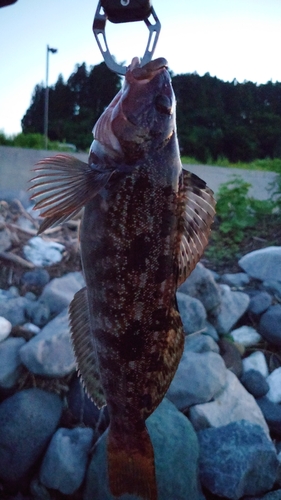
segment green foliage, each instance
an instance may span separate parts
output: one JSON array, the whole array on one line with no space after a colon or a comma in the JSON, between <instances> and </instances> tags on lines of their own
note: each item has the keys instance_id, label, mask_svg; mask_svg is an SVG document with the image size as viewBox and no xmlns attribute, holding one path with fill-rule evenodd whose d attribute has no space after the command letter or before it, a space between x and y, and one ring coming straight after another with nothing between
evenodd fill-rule
<instances>
[{"instance_id":1,"label":"green foliage","mask_svg":"<svg viewBox=\"0 0 281 500\"><path fill-rule=\"evenodd\" d=\"M22 133L12 136L6 136L2 131L0 134L0 145L34 149L45 149L45 139L43 135L38 133L32 133L26 134ZM67 144L60 143L56 141L48 141L48 148L52 150L69 151L69 148Z\"/></svg>"},{"instance_id":2,"label":"green foliage","mask_svg":"<svg viewBox=\"0 0 281 500\"><path fill-rule=\"evenodd\" d=\"M275 200L257 200L248 196L248 192L251 185L238 176L234 176L233 180L221 185L218 192L216 210L217 218L211 236L211 244L207 249L205 254L211 258L218 259L230 258L239 255L239 245L247 236L249 230L254 231L259 225L263 217L273 214L276 211L281 210L281 176L279 176L278 186Z\"/></svg>"},{"instance_id":3,"label":"green foliage","mask_svg":"<svg viewBox=\"0 0 281 500\"><path fill-rule=\"evenodd\" d=\"M208 165L226 167L243 169L250 170L257 170L270 171L275 172L281 174L281 159L277 158L271 159L272 158L258 159L248 163L246 162L238 162L236 163L230 162L226 157L220 156L215 160L209 157L206 164ZM188 156L182 156L181 159L183 164L200 164L204 163L197 160L196 158Z\"/></svg>"}]
</instances>

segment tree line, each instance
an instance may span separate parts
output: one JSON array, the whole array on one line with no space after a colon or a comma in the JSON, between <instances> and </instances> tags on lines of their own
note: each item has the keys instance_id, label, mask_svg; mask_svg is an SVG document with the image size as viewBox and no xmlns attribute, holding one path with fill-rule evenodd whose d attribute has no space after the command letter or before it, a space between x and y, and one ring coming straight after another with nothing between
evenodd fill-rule
<instances>
[{"instance_id":1,"label":"tree line","mask_svg":"<svg viewBox=\"0 0 281 500\"><path fill-rule=\"evenodd\" d=\"M239 83L235 80L231 82L225 82L208 74L203 75L193 74L172 75L172 81L177 100L177 125L181 154L193 157L200 161L205 162L223 157L232 162L243 161L247 162L259 158L281 158L281 83L270 82L260 85L250 82ZM97 119L121 87L120 77L111 71L102 63L88 69L84 63L77 66L65 83L61 75L54 86L50 87L49 96L49 138L54 141L73 143L79 150L87 150L92 140L92 128ZM35 87L32 97L31 104L22 120L23 133L43 133L45 86L41 84Z\"/></svg>"}]
</instances>

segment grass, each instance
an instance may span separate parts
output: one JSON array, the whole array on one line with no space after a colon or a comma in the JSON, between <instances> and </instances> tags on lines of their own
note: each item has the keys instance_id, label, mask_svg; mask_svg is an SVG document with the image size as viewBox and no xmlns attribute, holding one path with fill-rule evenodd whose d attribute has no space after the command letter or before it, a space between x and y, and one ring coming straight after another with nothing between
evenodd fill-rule
<instances>
[{"instance_id":1,"label":"grass","mask_svg":"<svg viewBox=\"0 0 281 500\"><path fill-rule=\"evenodd\" d=\"M279 158L272 159L268 158L264 159L257 159L251 162L247 163L244 162L232 163L226 158L220 157L216 161L209 159L206 164L208 165L224 167L236 168L240 169L253 170L270 171L275 172L281 174L281 159ZM182 156L181 159L183 164L203 164L200 162L194 158L186 156Z\"/></svg>"}]
</instances>

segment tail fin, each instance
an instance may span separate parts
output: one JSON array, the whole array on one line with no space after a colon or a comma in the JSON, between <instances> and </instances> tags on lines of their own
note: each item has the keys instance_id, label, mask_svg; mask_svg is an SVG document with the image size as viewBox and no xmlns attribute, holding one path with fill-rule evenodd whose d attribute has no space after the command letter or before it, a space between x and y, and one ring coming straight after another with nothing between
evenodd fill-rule
<instances>
[{"instance_id":1,"label":"tail fin","mask_svg":"<svg viewBox=\"0 0 281 500\"><path fill-rule=\"evenodd\" d=\"M133 436L127 436L125 441L123 436L116 434L109 428L108 441L108 462L110 490L113 495L118 497L126 493L138 495L146 500L157 500L157 491L154 460L154 453L151 441L145 426L143 431L139 432Z\"/></svg>"}]
</instances>

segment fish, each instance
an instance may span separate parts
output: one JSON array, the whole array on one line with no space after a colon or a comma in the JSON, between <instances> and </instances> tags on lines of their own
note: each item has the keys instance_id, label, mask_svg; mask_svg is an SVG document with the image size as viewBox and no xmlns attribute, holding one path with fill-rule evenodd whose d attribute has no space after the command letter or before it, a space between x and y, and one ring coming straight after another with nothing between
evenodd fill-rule
<instances>
[{"instance_id":1,"label":"fish","mask_svg":"<svg viewBox=\"0 0 281 500\"><path fill-rule=\"evenodd\" d=\"M134 57L125 75L123 86L98 120L93 130L94 138L87 163L65 154L60 154L40 160L35 166L31 189L35 207L44 218L39 233L72 217L84 208L80 231L80 246L82 266L86 286L76 293L69 307L71 336L78 369L86 391L100 409L107 404L110 420L107 441L108 471L110 491L116 498L126 493L135 494L146 500L157 500L157 485L153 447L145 423L164 397L177 369L184 347L184 332L176 300L176 291L195 267L205 249L215 213L215 202L212 191L202 179L182 168L176 126L176 103L166 59L158 58L141 67L139 59Z\"/></svg>"}]
</instances>

